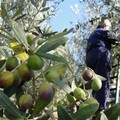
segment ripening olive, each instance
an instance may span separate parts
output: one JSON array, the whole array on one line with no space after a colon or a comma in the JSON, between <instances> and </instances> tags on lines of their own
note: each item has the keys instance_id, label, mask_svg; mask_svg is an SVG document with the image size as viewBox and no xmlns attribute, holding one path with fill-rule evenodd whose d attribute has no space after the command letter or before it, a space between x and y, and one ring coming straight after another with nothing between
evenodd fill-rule
<instances>
[{"instance_id":1,"label":"ripening olive","mask_svg":"<svg viewBox=\"0 0 120 120\"><path fill-rule=\"evenodd\" d=\"M45 101L48 101L53 98L54 92L53 88L48 82L44 82L40 84L38 92L39 92L39 98L40 98Z\"/></svg>"},{"instance_id":2,"label":"ripening olive","mask_svg":"<svg viewBox=\"0 0 120 120\"><path fill-rule=\"evenodd\" d=\"M102 81L97 77L95 77L92 82L91 84L91 88L96 91L100 90L102 86Z\"/></svg>"},{"instance_id":3,"label":"ripening olive","mask_svg":"<svg viewBox=\"0 0 120 120\"><path fill-rule=\"evenodd\" d=\"M44 66L44 62L42 58L37 55L33 55L29 56L29 57L27 61L27 63L28 67L29 67L34 70L39 70Z\"/></svg>"},{"instance_id":4,"label":"ripening olive","mask_svg":"<svg viewBox=\"0 0 120 120\"><path fill-rule=\"evenodd\" d=\"M20 76L22 80L27 81L31 80L31 79L33 76L33 71L28 67L26 63L24 63L20 66L19 66L18 70L19 76Z\"/></svg>"},{"instance_id":5,"label":"ripening olive","mask_svg":"<svg viewBox=\"0 0 120 120\"><path fill-rule=\"evenodd\" d=\"M91 81L93 77L93 73L92 70L88 69L84 71L82 75L83 79L86 81Z\"/></svg>"},{"instance_id":6,"label":"ripening olive","mask_svg":"<svg viewBox=\"0 0 120 120\"><path fill-rule=\"evenodd\" d=\"M32 108L33 103L33 99L31 95L26 93L22 95L21 95L18 102L19 106L20 109L24 111L28 109Z\"/></svg>"},{"instance_id":7,"label":"ripening olive","mask_svg":"<svg viewBox=\"0 0 120 120\"><path fill-rule=\"evenodd\" d=\"M2 71L4 72L0 73L0 88L7 88L11 86L13 84L14 80L14 75L9 71Z\"/></svg>"},{"instance_id":8,"label":"ripening olive","mask_svg":"<svg viewBox=\"0 0 120 120\"><path fill-rule=\"evenodd\" d=\"M85 98L86 96L86 94L84 90L78 87L76 88L75 89L73 93L74 97L78 100L81 100Z\"/></svg>"},{"instance_id":9,"label":"ripening olive","mask_svg":"<svg viewBox=\"0 0 120 120\"><path fill-rule=\"evenodd\" d=\"M17 67L19 63L17 58L12 56L13 57L9 57L6 62L6 66L5 66L7 71L11 71Z\"/></svg>"}]
</instances>

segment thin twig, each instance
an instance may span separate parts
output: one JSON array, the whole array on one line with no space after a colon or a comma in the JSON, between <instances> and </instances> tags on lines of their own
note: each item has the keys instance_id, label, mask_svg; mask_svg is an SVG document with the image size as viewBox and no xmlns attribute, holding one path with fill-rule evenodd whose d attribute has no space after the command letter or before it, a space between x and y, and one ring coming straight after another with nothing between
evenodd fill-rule
<instances>
[{"instance_id":1,"label":"thin twig","mask_svg":"<svg viewBox=\"0 0 120 120\"><path fill-rule=\"evenodd\" d=\"M44 111L53 119L51 120L57 120L57 119L53 114L53 110L50 110L46 107Z\"/></svg>"}]
</instances>

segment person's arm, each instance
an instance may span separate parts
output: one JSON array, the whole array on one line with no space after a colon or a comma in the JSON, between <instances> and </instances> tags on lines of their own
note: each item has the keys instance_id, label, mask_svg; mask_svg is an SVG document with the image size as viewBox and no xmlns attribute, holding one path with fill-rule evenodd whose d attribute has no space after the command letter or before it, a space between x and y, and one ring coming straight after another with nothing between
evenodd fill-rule
<instances>
[{"instance_id":1,"label":"person's arm","mask_svg":"<svg viewBox=\"0 0 120 120\"><path fill-rule=\"evenodd\" d=\"M110 32L107 32L107 36L108 40L111 44L115 44L116 42L120 40L120 36L118 36Z\"/></svg>"}]
</instances>

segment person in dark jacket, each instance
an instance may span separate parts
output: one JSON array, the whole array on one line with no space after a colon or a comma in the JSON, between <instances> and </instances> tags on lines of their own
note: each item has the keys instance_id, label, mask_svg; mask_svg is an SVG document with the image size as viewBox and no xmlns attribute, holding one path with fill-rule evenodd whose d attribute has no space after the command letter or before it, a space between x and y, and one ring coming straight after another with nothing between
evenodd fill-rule
<instances>
[{"instance_id":1,"label":"person in dark jacket","mask_svg":"<svg viewBox=\"0 0 120 120\"><path fill-rule=\"evenodd\" d=\"M110 54L111 49L111 45L115 43L118 38L118 37L110 32L111 24L109 20L107 19L105 19L100 22L98 26L91 34L89 38L87 43L86 56L86 63L87 67L89 67L94 70L95 73L102 76L106 78L106 81L102 81L102 88L100 90L92 92L94 98L95 97L97 99L100 105L99 108L101 110L103 110L107 108L107 101L109 90L110 73L111 67L111 52Z\"/></svg>"}]
</instances>

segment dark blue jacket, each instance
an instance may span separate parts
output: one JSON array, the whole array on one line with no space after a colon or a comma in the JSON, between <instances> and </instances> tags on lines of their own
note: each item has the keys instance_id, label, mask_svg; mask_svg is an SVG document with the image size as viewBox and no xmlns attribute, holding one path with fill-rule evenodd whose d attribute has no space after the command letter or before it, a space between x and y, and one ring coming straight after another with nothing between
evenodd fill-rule
<instances>
[{"instance_id":1,"label":"dark blue jacket","mask_svg":"<svg viewBox=\"0 0 120 120\"><path fill-rule=\"evenodd\" d=\"M108 50L111 50L111 44L115 44L115 41L119 38L113 34L109 33L111 32L107 30L105 30L102 28L97 28L90 36L88 40L87 47L87 51L85 52L87 52L93 48L96 47L102 47Z\"/></svg>"},{"instance_id":2,"label":"dark blue jacket","mask_svg":"<svg viewBox=\"0 0 120 120\"><path fill-rule=\"evenodd\" d=\"M110 33L110 31L106 30L105 30L102 28L97 28L90 36L88 40L86 52L86 64L87 66L92 68L93 70L97 67L96 64L101 61L101 65L100 63L100 66L103 65L101 66L106 65L108 69L109 67L111 70L111 53L110 55L111 46L113 43L114 45L117 39L118 41L118 38L120 38L115 35ZM99 67L98 67L99 70L101 68ZM103 61L104 59L104 62L102 62Z\"/></svg>"}]
</instances>

